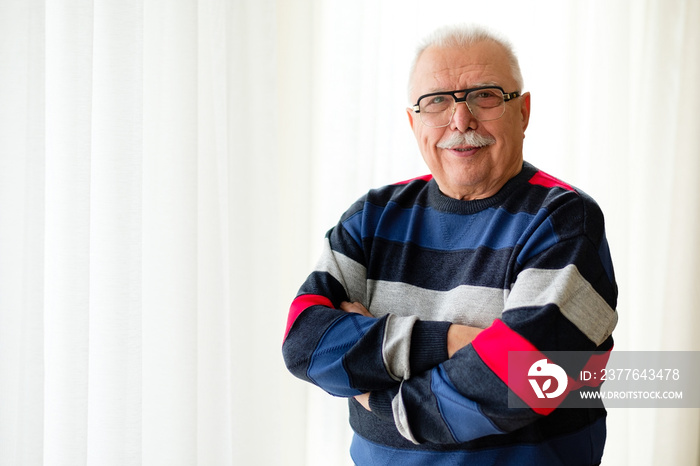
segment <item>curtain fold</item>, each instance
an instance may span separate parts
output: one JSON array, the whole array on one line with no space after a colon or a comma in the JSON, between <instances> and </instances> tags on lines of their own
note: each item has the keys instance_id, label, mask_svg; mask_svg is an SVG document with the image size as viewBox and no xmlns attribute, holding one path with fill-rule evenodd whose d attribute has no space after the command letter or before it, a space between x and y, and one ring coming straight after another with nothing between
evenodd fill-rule
<instances>
[{"instance_id":1,"label":"curtain fold","mask_svg":"<svg viewBox=\"0 0 700 466\"><path fill-rule=\"evenodd\" d=\"M87 448L80 446L86 453L87 464L117 465L131 462L140 455L142 431L140 423L142 408L141 384L142 380L142 282L141 260L143 251L142 190L143 135L142 114L136 110L143 107L143 56L141 52L143 23L141 4L133 0L117 3L109 2L95 2L84 24L74 25L74 29L92 29L93 44L91 52L82 64L72 64L72 69L91 77L90 106L83 110L90 115L90 133L83 136L90 144L89 151L79 155L90 167L87 183L89 187L89 210L83 213L89 223L88 256L88 304L79 311L87 320L87 365L86 410ZM71 18L76 15L65 5L59 5ZM63 458L58 444L56 458ZM47 158L54 158L54 154L47 150Z\"/></svg>"},{"instance_id":2,"label":"curtain fold","mask_svg":"<svg viewBox=\"0 0 700 466\"><path fill-rule=\"evenodd\" d=\"M540 1L523 10L517 1L360 1L352 3L268 0L5 0L0 3L0 465L310 465L351 464L347 451L350 438L345 403L291 377L283 366L280 348L289 303L316 259L324 233L356 198L369 188L426 173L405 116L407 74L416 36L439 25L464 19L484 23L504 32L515 44L533 100L532 120L525 143L526 159L592 194L604 209L620 290L618 350L697 350L700 255L700 190L694 180L700 172L700 89L700 4L694 0ZM611 410L604 465L698 464L699 410L617 410Z\"/></svg>"},{"instance_id":3,"label":"curtain fold","mask_svg":"<svg viewBox=\"0 0 700 466\"><path fill-rule=\"evenodd\" d=\"M45 272L43 317L44 329L44 399L43 438L44 461L50 464L82 464L86 461L89 347L91 264L91 169L93 75L91 66L93 55L93 13L91 4L83 4L69 10L64 2L51 2L45 5L46 22L45 77L45 199L44 236L45 254L43 267Z\"/></svg>"},{"instance_id":4,"label":"curtain fold","mask_svg":"<svg viewBox=\"0 0 700 466\"><path fill-rule=\"evenodd\" d=\"M44 209L46 163L44 158L45 134L45 93L44 89L45 67L45 33L43 28L44 6L33 2L13 2L0 4L0 103L0 219L0 356L0 439L0 463L6 463L40 464L43 457L43 443L41 435L44 413L44 340L43 308L44 304Z\"/></svg>"},{"instance_id":5,"label":"curtain fold","mask_svg":"<svg viewBox=\"0 0 700 466\"><path fill-rule=\"evenodd\" d=\"M198 173L198 42L199 26L196 0L176 2L143 2L143 105L142 216L141 297L142 353L141 389L142 405L141 418L142 438L141 455L143 464L196 464L198 416L197 404L198 370L197 363L198 343L198 202L199 198Z\"/></svg>"}]
</instances>

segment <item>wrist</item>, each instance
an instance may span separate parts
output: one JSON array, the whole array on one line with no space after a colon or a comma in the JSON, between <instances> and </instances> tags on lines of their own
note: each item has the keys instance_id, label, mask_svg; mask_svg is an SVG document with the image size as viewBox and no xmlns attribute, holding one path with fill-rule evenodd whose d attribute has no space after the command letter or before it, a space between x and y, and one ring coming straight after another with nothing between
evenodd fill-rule
<instances>
[{"instance_id":1,"label":"wrist","mask_svg":"<svg viewBox=\"0 0 700 466\"><path fill-rule=\"evenodd\" d=\"M448 359L447 346L447 338L448 330L451 324L449 322L431 321L416 321L413 328L411 338L410 364L411 373L414 374L423 372L432 368Z\"/></svg>"},{"instance_id":2,"label":"wrist","mask_svg":"<svg viewBox=\"0 0 700 466\"><path fill-rule=\"evenodd\" d=\"M393 413L392 402L394 397L398 394L399 388L396 387L391 389L370 392L369 399L369 405L373 414L383 419L389 420L393 418Z\"/></svg>"},{"instance_id":3,"label":"wrist","mask_svg":"<svg viewBox=\"0 0 700 466\"><path fill-rule=\"evenodd\" d=\"M450 358L457 352L471 343L471 341L483 330L478 328L464 325L452 324L449 328L447 334L447 349L448 357Z\"/></svg>"}]
</instances>

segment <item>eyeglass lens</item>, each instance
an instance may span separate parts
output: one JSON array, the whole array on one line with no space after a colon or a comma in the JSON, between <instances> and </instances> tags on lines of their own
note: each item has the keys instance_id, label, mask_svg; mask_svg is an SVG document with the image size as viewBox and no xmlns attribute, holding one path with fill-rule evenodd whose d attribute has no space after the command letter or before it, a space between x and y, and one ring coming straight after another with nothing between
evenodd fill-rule
<instances>
[{"instance_id":1,"label":"eyeglass lens","mask_svg":"<svg viewBox=\"0 0 700 466\"><path fill-rule=\"evenodd\" d=\"M466 103L473 116L481 121L488 121L500 118L503 114L505 110L503 93L498 89L480 89L470 92L466 97ZM447 126L451 121L456 105L455 98L450 94L439 94L421 98L419 104L421 121L428 126L435 127Z\"/></svg>"}]
</instances>

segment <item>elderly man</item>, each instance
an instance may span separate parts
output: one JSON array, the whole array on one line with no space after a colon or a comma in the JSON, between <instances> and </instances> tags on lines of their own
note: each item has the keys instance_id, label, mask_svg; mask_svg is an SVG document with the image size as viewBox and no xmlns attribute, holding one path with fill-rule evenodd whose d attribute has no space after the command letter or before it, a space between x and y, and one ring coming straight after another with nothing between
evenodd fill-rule
<instances>
[{"instance_id":1,"label":"elderly man","mask_svg":"<svg viewBox=\"0 0 700 466\"><path fill-rule=\"evenodd\" d=\"M509 405L508 352L518 350L547 355L559 351L604 352L611 350L617 291L600 209L589 196L523 161L522 145L530 114L530 94L522 92L522 79L517 60L507 42L479 28L456 27L439 30L419 48L411 74L408 117L430 175L370 191L348 209L334 228L327 233L323 255L291 305L283 349L286 365L295 376L315 384L334 395L349 398L350 423L355 433L350 454L357 465L467 465L595 465L601 462L606 433L604 408L554 409Z\"/></svg>"}]
</instances>

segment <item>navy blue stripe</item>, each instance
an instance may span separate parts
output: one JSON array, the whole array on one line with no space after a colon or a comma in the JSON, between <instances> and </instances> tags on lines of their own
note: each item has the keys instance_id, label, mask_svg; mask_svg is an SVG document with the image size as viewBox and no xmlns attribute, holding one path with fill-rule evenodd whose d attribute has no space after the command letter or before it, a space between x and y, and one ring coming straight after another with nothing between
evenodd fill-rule
<instances>
[{"instance_id":1,"label":"navy blue stripe","mask_svg":"<svg viewBox=\"0 0 700 466\"><path fill-rule=\"evenodd\" d=\"M360 235L354 235L345 228L341 222L327 233L327 237L330 242L332 249L339 252L362 265L365 261L365 257L362 244L357 242L360 238Z\"/></svg>"},{"instance_id":2,"label":"navy blue stripe","mask_svg":"<svg viewBox=\"0 0 700 466\"><path fill-rule=\"evenodd\" d=\"M432 390L432 370L413 377L401 386L401 393L406 410L407 419L413 436L419 443L453 444L457 442L440 412L439 403Z\"/></svg>"},{"instance_id":3,"label":"navy blue stripe","mask_svg":"<svg viewBox=\"0 0 700 466\"><path fill-rule=\"evenodd\" d=\"M481 411L476 402L461 395L456 389L442 367L438 366L431 372L431 389L438 402L440 412L454 439L458 442L466 442L483 436L503 433L503 431L497 428Z\"/></svg>"},{"instance_id":4,"label":"navy blue stripe","mask_svg":"<svg viewBox=\"0 0 700 466\"><path fill-rule=\"evenodd\" d=\"M367 266L367 279L401 282L427 289L438 291L448 291L462 285L482 286L496 288L505 288L510 286L510 278L507 274L510 269L509 263L512 259L513 251L506 249L495 250L484 248L473 250L446 252L423 249L414 246L374 239L373 245L367 245L373 249L370 262Z\"/></svg>"},{"instance_id":5,"label":"navy blue stripe","mask_svg":"<svg viewBox=\"0 0 700 466\"><path fill-rule=\"evenodd\" d=\"M469 216L442 212L429 208L425 208L417 205L410 209L401 208L395 202L390 202L384 207L366 203L362 212L357 212L342 223L359 245L367 237L376 237L403 243L411 243L427 249L448 251L476 249L483 246L493 249L511 248L518 244L522 237L522 233L527 230L537 216L525 212L511 213L501 209L490 208Z\"/></svg>"},{"instance_id":6,"label":"navy blue stripe","mask_svg":"<svg viewBox=\"0 0 700 466\"><path fill-rule=\"evenodd\" d=\"M608 242L606 237L603 237L598 251L599 256L603 267L610 282L613 283L615 282L613 266Z\"/></svg>"},{"instance_id":7,"label":"navy blue stripe","mask_svg":"<svg viewBox=\"0 0 700 466\"><path fill-rule=\"evenodd\" d=\"M339 281L328 272L315 271L311 273L307 279L300 288L297 296L308 294L325 296L329 298L335 308L339 308L341 303L349 300L345 289Z\"/></svg>"},{"instance_id":8,"label":"navy blue stripe","mask_svg":"<svg viewBox=\"0 0 700 466\"><path fill-rule=\"evenodd\" d=\"M571 322L562 315L555 304L549 304L544 306L528 307L509 310L503 314L502 319L505 324L528 340L539 342L537 349L544 352L553 351L592 351L596 349L596 345Z\"/></svg>"},{"instance_id":9,"label":"navy blue stripe","mask_svg":"<svg viewBox=\"0 0 700 466\"><path fill-rule=\"evenodd\" d=\"M308 369L311 357L314 351L323 337L325 328L333 324L333 321L345 315L344 312L326 308L322 306L312 306L301 313L295 322L293 330L289 332L287 338L283 344L283 354L285 363L289 371L297 377L310 382L312 382L308 375ZM315 325L306 325L305 322L308 318Z\"/></svg>"},{"instance_id":10,"label":"navy blue stripe","mask_svg":"<svg viewBox=\"0 0 700 466\"><path fill-rule=\"evenodd\" d=\"M376 342L383 342L386 323L388 316L385 316L379 319L376 319L371 327L366 329L364 336L345 354L344 361L344 366L347 373L350 374L349 378L350 386L358 389L363 392L393 387L397 383L388 372L384 363L382 351L376 351ZM383 386L376 382L382 378L387 382Z\"/></svg>"}]
</instances>

